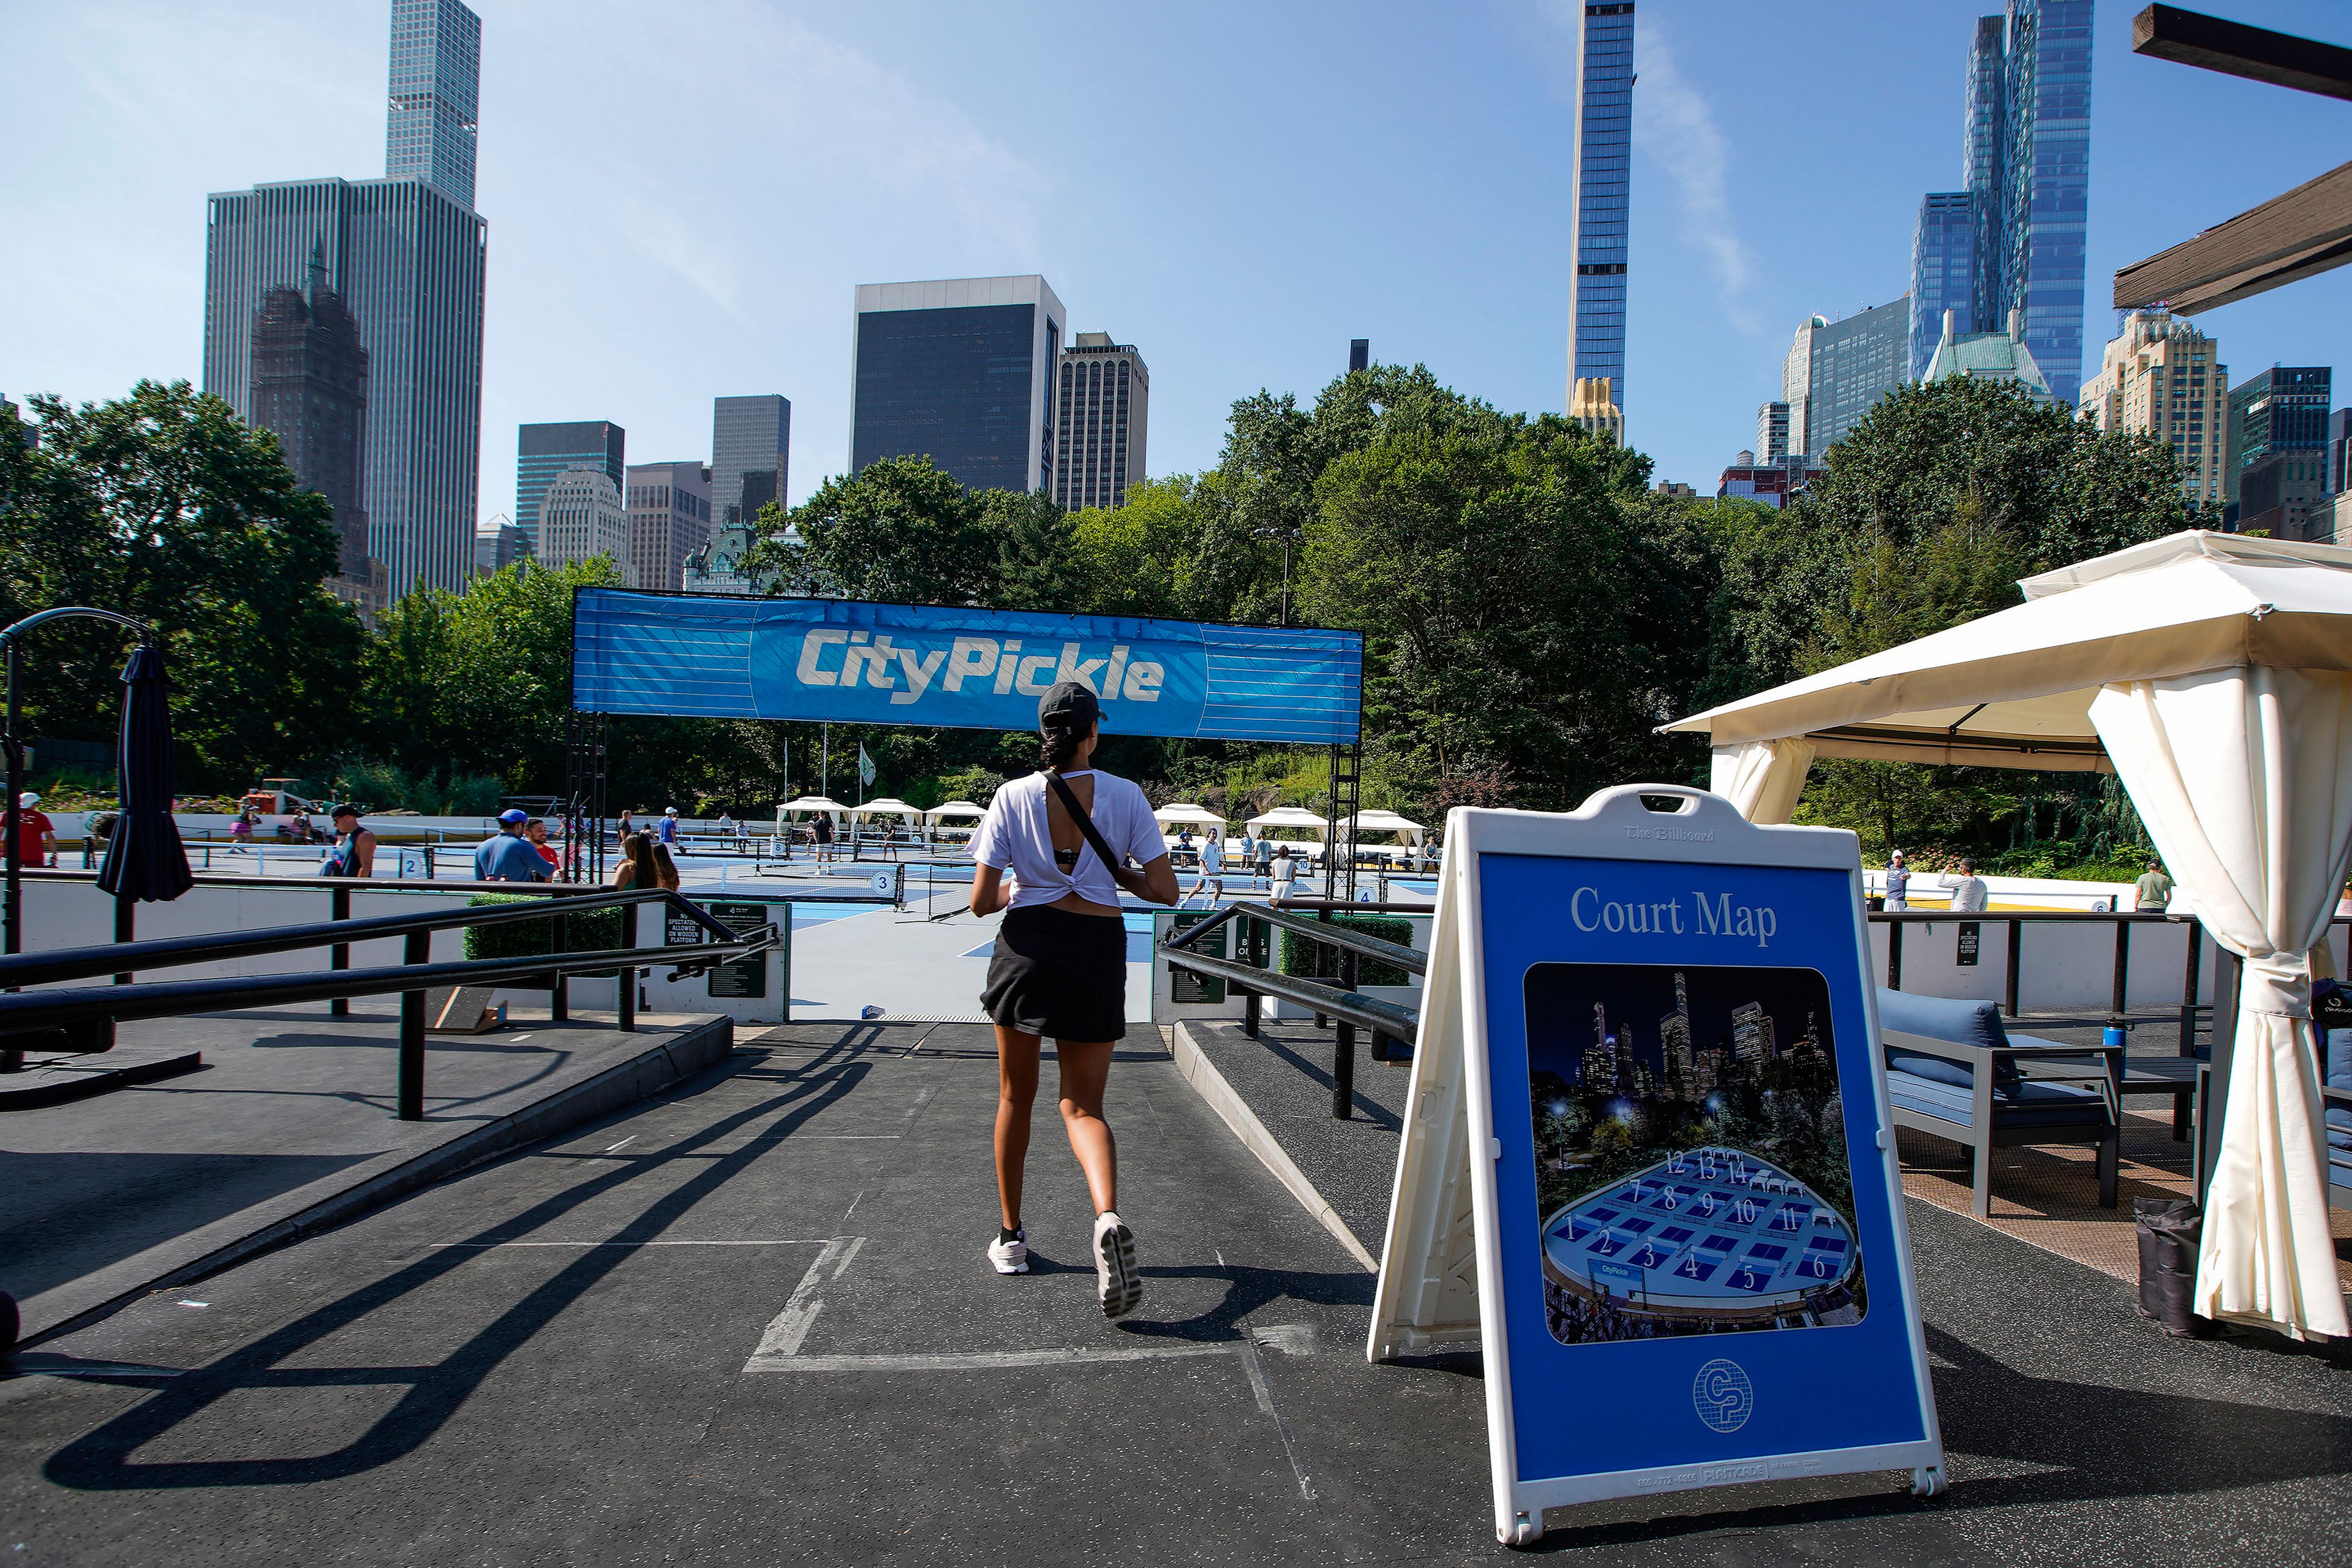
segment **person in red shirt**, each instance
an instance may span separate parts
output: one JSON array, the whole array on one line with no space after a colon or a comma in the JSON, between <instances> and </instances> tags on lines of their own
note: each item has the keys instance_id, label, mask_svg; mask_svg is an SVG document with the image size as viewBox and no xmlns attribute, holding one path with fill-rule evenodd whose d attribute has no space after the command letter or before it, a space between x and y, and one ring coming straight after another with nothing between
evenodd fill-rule
<instances>
[{"instance_id":1,"label":"person in red shirt","mask_svg":"<svg viewBox=\"0 0 2352 1568\"><path fill-rule=\"evenodd\" d=\"M559 865L559 855L548 842L548 832L543 819L532 816L525 824L525 837L550 866Z\"/></svg>"},{"instance_id":2,"label":"person in red shirt","mask_svg":"<svg viewBox=\"0 0 2352 1568\"><path fill-rule=\"evenodd\" d=\"M53 824L47 816L37 809L41 796L30 791L20 794L18 835L20 864L29 868L48 867L55 862L55 844Z\"/></svg>"}]
</instances>

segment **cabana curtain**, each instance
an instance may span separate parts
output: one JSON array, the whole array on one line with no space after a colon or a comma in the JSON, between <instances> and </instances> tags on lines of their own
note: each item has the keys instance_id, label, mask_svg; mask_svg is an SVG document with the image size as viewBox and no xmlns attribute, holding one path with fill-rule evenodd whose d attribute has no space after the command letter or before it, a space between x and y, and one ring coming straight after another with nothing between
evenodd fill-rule
<instances>
[{"instance_id":1,"label":"cabana curtain","mask_svg":"<svg viewBox=\"0 0 2352 1568\"><path fill-rule=\"evenodd\" d=\"M2089 715L2164 860L2216 940L2245 961L2219 1153L2207 1195L2197 1287L2198 1310L2209 1316L2274 1322L2296 1337L2348 1333L2328 1224L2324 1111L2315 1072L2309 951L2323 941L2352 851L2352 675L2257 667L2104 686Z\"/></svg>"},{"instance_id":2,"label":"cabana curtain","mask_svg":"<svg viewBox=\"0 0 2352 1568\"><path fill-rule=\"evenodd\" d=\"M1790 822L1815 753L1815 746L1804 737L1793 737L1713 749L1710 790L1730 801L1745 818L1753 823L1773 825Z\"/></svg>"}]
</instances>

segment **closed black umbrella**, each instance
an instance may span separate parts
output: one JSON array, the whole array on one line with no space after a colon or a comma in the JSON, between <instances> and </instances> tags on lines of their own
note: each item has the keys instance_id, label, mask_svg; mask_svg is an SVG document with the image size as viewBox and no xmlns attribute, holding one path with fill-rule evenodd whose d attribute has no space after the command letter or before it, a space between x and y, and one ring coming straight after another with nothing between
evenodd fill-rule
<instances>
[{"instance_id":1,"label":"closed black umbrella","mask_svg":"<svg viewBox=\"0 0 2352 1568\"><path fill-rule=\"evenodd\" d=\"M159 648L142 645L133 651L121 677L126 688L120 752L121 812L110 837L97 885L121 902L173 900L192 886L193 879L172 811L175 781L164 662Z\"/></svg>"}]
</instances>

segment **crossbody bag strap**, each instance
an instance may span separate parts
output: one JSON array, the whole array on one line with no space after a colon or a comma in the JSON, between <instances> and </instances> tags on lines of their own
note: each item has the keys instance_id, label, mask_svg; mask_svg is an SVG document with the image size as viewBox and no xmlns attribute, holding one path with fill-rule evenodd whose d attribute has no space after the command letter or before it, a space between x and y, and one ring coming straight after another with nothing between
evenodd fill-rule
<instances>
[{"instance_id":1,"label":"crossbody bag strap","mask_svg":"<svg viewBox=\"0 0 2352 1568\"><path fill-rule=\"evenodd\" d=\"M1125 871L1092 821L1087 809L1066 781L1057 774L1047 772L1045 777L1088 845L1103 862L1118 884L1124 888L1134 874Z\"/></svg>"}]
</instances>

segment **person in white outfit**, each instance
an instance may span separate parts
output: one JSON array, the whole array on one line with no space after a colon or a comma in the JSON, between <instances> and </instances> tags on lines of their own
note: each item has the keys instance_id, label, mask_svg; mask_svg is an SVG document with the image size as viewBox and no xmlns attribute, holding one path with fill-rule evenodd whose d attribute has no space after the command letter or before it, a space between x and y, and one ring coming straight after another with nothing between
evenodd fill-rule
<instances>
[{"instance_id":1,"label":"person in white outfit","mask_svg":"<svg viewBox=\"0 0 2352 1568\"><path fill-rule=\"evenodd\" d=\"M1948 876L1941 879L1941 884L1951 890L1950 907L1955 912L1969 913L1983 911L1987 908L1988 889L1982 879L1977 876L1971 860L1964 858L1959 861L1957 877Z\"/></svg>"}]
</instances>

